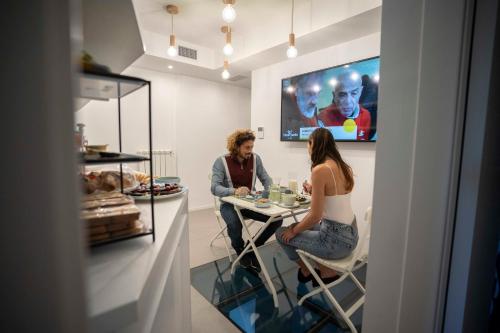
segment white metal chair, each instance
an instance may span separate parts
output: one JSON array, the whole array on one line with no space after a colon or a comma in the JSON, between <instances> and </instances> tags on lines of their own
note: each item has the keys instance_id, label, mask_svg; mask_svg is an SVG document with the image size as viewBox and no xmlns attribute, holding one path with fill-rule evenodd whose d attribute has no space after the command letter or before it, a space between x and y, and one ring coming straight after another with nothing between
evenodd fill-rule
<instances>
[{"instance_id":1,"label":"white metal chair","mask_svg":"<svg viewBox=\"0 0 500 333\"><path fill-rule=\"evenodd\" d=\"M214 212L219 228L219 232L213 236L209 244L211 248L215 241L222 238L224 242L225 247L228 253L229 262L233 262L232 252L228 243L227 226L222 217L220 211L220 207L221 203L219 197L213 195L214 203ZM209 173L207 177L211 180L213 174ZM252 220L248 225L248 227L252 225L254 221Z\"/></svg>"},{"instance_id":2,"label":"white metal chair","mask_svg":"<svg viewBox=\"0 0 500 333\"><path fill-rule=\"evenodd\" d=\"M350 319L353 313L363 305L365 300L365 289L354 275L353 273L367 263L368 257L367 244L370 233L372 210L370 206L365 213L365 226L361 230L357 246L351 255L345 258L337 260L328 260L320 258L302 250L297 250L298 254L315 279L318 283L319 287L305 295L299 300L298 304L302 305L305 300L310 297L318 294L324 292L333 305L352 332L358 332ZM342 308L329 289L339 284L348 277L351 278L363 295L347 310L342 309ZM312 262L315 262L332 269L338 272L341 276L335 281L325 285L314 269Z\"/></svg>"},{"instance_id":3,"label":"white metal chair","mask_svg":"<svg viewBox=\"0 0 500 333\"><path fill-rule=\"evenodd\" d=\"M211 248L212 247L215 240L222 238L224 240L224 244L228 253L228 257L231 263L233 260L232 255L227 239L227 226L223 220L223 219L220 212L220 200L218 197L214 196L214 212L220 231L211 239L210 244Z\"/></svg>"}]
</instances>

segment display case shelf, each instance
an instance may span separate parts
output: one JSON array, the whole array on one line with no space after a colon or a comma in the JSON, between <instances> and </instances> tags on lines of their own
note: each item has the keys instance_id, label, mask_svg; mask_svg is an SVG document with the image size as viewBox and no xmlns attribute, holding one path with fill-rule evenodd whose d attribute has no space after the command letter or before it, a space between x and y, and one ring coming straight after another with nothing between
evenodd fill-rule
<instances>
[{"instance_id":1,"label":"display case shelf","mask_svg":"<svg viewBox=\"0 0 500 333\"><path fill-rule=\"evenodd\" d=\"M111 238L110 239L94 242L93 241L90 245L93 247L97 247L118 242L131 239L145 236L152 235L154 234L152 230L153 229L147 229L149 230L143 232L131 235L124 236Z\"/></svg>"},{"instance_id":2,"label":"display case shelf","mask_svg":"<svg viewBox=\"0 0 500 333\"><path fill-rule=\"evenodd\" d=\"M107 100L118 97L122 98L148 84L149 82L145 80L133 77L110 73L99 73L88 71L80 72L79 79L79 97L84 99Z\"/></svg>"},{"instance_id":3,"label":"display case shelf","mask_svg":"<svg viewBox=\"0 0 500 333\"><path fill-rule=\"evenodd\" d=\"M152 145L152 120L151 97L151 82L143 79L112 73L107 73L87 71L83 71L79 73L79 90L76 97L75 105L77 109L83 106L90 100L101 100L106 101L112 99L117 99L118 127L118 140L119 156L105 157L99 154L93 155L81 155L80 160L82 165L111 164L120 164L120 186L123 194L123 169L122 164L127 163L149 161L149 174L153 175ZM128 154L122 152L122 142L121 99L143 87L147 87L148 115L148 135L149 147L147 156ZM154 243L155 239L154 197L150 197L151 214L150 225L146 231L136 234L99 241L89 244L93 247L117 242L139 237L151 235ZM153 188L153 177L150 177L150 187Z\"/></svg>"},{"instance_id":4,"label":"display case shelf","mask_svg":"<svg viewBox=\"0 0 500 333\"><path fill-rule=\"evenodd\" d=\"M126 163L148 161L150 161L150 158L145 156L137 155L130 154L120 153L120 155L115 157L103 157L98 154L93 155L89 155L85 154L81 159L82 163L89 165L102 164Z\"/></svg>"}]
</instances>

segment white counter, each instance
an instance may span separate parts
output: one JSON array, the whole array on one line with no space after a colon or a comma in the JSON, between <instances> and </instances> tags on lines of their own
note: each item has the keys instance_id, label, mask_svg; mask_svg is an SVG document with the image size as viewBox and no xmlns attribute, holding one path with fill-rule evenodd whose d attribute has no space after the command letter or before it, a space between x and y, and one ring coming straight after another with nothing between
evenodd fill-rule
<instances>
[{"instance_id":1,"label":"white counter","mask_svg":"<svg viewBox=\"0 0 500 333\"><path fill-rule=\"evenodd\" d=\"M104 246L93 250L89 256L87 277L89 324L91 332L157 332L161 331L184 332L191 332L190 291L187 193L180 197L155 201L155 214L156 240L153 244L151 235ZM150 204L140 204L142 216L150 214Z\"/></svg>"}]
</instances>

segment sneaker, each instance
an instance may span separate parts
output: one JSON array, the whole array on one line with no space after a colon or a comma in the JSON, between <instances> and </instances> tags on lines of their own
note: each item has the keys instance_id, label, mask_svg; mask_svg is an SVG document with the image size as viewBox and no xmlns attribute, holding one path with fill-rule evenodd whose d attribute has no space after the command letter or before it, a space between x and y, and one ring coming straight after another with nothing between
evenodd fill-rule
<instances>
[{"instance_id":1,"label":"sneaker","mask_svg":"<svg viewBox=\"0 0 500 333\"><path fill-rule=\"evenodd\" d=\"M306 275L308 276L303 275L303 274L300 268L298 268L297 277L299 282L302 283L307 283L309 281L313 280L313 278L312 274Z\"/></svg>"},{"instance_id":2,"label":"sneaker","mask_svg":"<svg viewBox=\"0 0 500 333\"><path fill-rule=\"evenodd\" d=\"M244 268L251 268L252 264L252 261L250 257L249 253L247 253L239 260L239 264Z\"/></svg>"},{"instance_id":3,"label":"sneaker","mask_svg":"<svg viewBox=\"0 0 500 333\"><path fill-rule=\"evenodd\" d=\"M315 269L315 271L321 279L324 284L327 285L335 281L340 278L340 274L335 275L337 276L331 277L321 277L321 272L317 269ZM319 283L313 277L312 282L313 287L319 287ZM312 277L312 274L311 275Z\"/></svg>"},{"instance_id":4,"label":"sneaker","mask_svg":"<svg viewBox=\"0 0 500 333\"><path fill-rule=\"evenodd\" d=\"M261 271L261 267L254 253L252 252L248 252L241 258L239 262L241 266L247 269L250 269L258 273L262 272Z\"/></svg>"},{"instance_id":5,"label":"sneaker","mask_svg":"<svg viewBox=\"0 0 500 333\"><path fill-rule=\"evenodd\" d=\"M259 263L257 258L254 252L250 252L248 253L247 253L250 258L251 262L251 266L250 268L259 273L261 272L261 268L260 263Z\"/></svg>"}]
</instances>

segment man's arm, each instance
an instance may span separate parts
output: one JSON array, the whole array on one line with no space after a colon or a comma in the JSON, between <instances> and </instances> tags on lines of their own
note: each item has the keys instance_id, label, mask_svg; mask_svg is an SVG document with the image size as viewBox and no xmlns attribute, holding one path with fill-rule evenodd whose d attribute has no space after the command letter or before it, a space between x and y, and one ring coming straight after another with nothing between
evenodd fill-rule
<instances>
[{"instance_id":1,"label":"man's arm","mask_svg":"<svg viewBox=\"0 0 500 333\"><path fill-rule=\"evenodd\" d=\"M256 160L257 176L260 181L264 187L265 190L269 190L269 189L272 184L272 180L270 176L268 174L263 165L261 158L256 154L255 153Z\"/></svg>"},{"instance_id":2,"label":"man's arm","mask_svg":"<svg viewBox=\"0 0 500 333\"><path fill-rule=\"evenodd\" d=\"M213 165L212 169L211 188L211 193L216 196L221 197L232 195L235 193L235 189L231 187L224 186L225 169L220 158L217 158Z\"/></svg>"}]
</instances>

